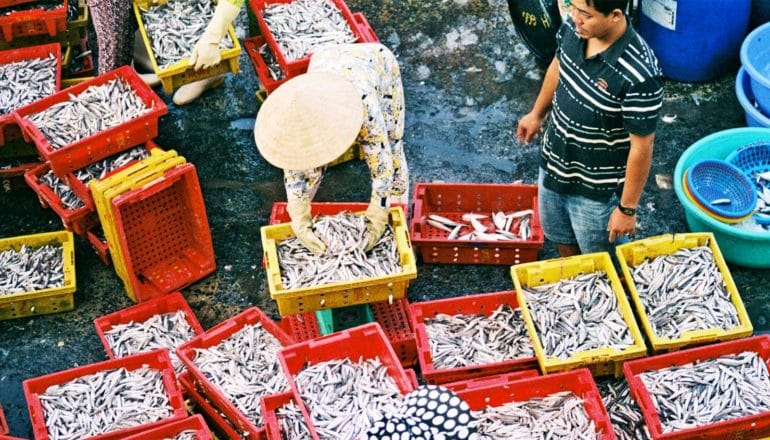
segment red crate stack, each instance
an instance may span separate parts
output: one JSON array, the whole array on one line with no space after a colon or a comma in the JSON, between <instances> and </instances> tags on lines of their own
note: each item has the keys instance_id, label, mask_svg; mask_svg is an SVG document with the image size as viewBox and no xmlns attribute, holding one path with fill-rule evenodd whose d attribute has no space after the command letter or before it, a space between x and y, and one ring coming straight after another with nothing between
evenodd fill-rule
<instances>
[{"instance_id":1,"label":"red crate stack","mask_svg":"<svg viewBox=\"0 0 770 440\"><path fill-rule=\"evenodd\" d=\"M5 416L1 405L0 408L0 435L5 435L9 434L9 430Z\"/></svg>"},{"instance_id":2,"label":"red crate stack","mask_svg":"<svg viewBox=\"0 0 770 440\"><path fill-rule=\"evenodd\" d=\"M228 420L212 405L210 401L203 396L196 386L189 372L184 372L177 378L184 392L192 401L203 414L204 416L219 433L229 440L241 440L244 438Z\"/></svg>"},{"instance_id":3,"label":"red crate stack","mask_svg":"<svg viewBox=\"0 0 770 440\"><path fill-rule=\"evenodd\" d=\"M185 431L195 431L195 440L212 440L213 437L202 415L196 415L182 419L124 438L123 440L169 439L171 439Z\"/></svg>"},{"instance_id":4,"label":"red crate stack","mask_svg":"<svg viewBox=\"0 0 770 440\"><path fill-rule=\"evenodd\" d=\"M377 36L364 14L359 12L353 14L353 18L356 24L363 39L363 42L370 43L379 43L380 41Z\"/></svg>"},{"instance_id":5,"label":"red crate stack","mask_svg":"<svg viewBox=\"0 0 770 440\"><path fill-rule=\"evenodd\" d=\"M0 16L0 29L6 42L10 43L14 38L48 34L52 37L67 30L67 22L68 0L63 0L62 6L51 10L46 10L39 8L28 10L16 11L4 16Z\"/></svg>"},{"instance_id":6,"label":"red crate stack","mask_svg":"<svg viewBox=\"0 0 770 440\"><path fill-rule=\"evenodd\" d=\"M533 378L539 376L539 371L534 369L533 369L495 375L442 384L441 386L456 392L464 390L507 383L528 378Z\"/></svg>"},{"instance_id":7,"label":"red crate stack","mask_svg":"<svg viewBox=\"0 0 770 440\"><path fill-rule=\"evenodd\" d=\"M0 8L5 8L19 5L31 2L35 0L0 0Z\"/></svg>"},{"instance_id":8,"label":"red crate stack","mask_svg":"<svg viewBox=\"0 0 770 440\"><path fill-rule=\"evenodd\" d=\"M263 397L261 400L261 405L263 417L265 422L266 436L267 440L283 440L285 437L281 431L276 412L280 408L292 402L297 403L294 395L291 391L286 393L278 394Z\"/></svg>"},{"instance_id":9,"label":"red crate stack","mask_svg":"<svg viewBox=\"0 0 770 440\"><path fill-rule=\"evenodd\" d=\"M268 94L290 78L286 73L282 71L283 77L279 79L275 79L271 76L266 62L258 50L266 42L263 36L259 35L251 37L245 39L243 44L258 78L262 86Z\"/></svg>"},{"instance_id":10,"label":"red crate stack","mask_svg":"<svg viewBox=\"0 0 770 440\"><path fill-rule=\"evenodd\" d=\"M98 217L95 210L91 209L86 205L74 210L70 209L64 205L61 199L51 188L40 181L40 178L45 174L50 171L50 167L48 163L44 163L27 171L24 175L25 180L28 186L33 189L38 196L42 206L45 208L51 208L62 220L64 226L67 230L72 231L81 236L85 235L87 231L98 224ZM80 189L70 187L71 189L78 198L85 201L86 197L91 195L88 191L84 192Z\"/></svg>"}]
</instances>

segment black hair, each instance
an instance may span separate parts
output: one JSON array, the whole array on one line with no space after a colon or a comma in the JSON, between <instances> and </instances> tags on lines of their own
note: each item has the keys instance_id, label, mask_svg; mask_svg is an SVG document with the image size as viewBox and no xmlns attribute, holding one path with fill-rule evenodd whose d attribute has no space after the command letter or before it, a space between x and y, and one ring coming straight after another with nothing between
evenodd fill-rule
<instances>
[{"instance_id":1,"label":"black hair","mask_svg":"<svg viewBox=\"0 0 770 440\"><path fill-rule=\"evenodd\" d=\"M609 15L613 10L618 9L625 12L627 9L630 0L586 0L587 4L595 9L605 15Z\"/></svg>"}]
</instances>

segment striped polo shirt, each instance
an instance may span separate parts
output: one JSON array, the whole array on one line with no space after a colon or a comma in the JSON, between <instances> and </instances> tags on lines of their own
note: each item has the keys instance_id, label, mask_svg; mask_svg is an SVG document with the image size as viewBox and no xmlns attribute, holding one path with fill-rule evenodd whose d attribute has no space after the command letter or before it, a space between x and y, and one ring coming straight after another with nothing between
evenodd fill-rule
<instances>
[{"instance_id":1,"label":"striped polo shirt","mask_svg":"<svg viewBox=\"0 0 770 440\"><path fill-rule=\"evenodd\" d=\"M630 147L630 133L643 136L655 131L663 94L662 75L655 56L646 43L629 24L627 31L606 50L589 58L585 57L586 41L577 36L573 19L567 18L557 33L559 69L559 82L553 98L551 115L541 150L540 166L545 170L544 187L560 193L581 195L598 200L608 200L613 192L621 193L625 178L626 164Z\"/></svg>"}]
</instances>

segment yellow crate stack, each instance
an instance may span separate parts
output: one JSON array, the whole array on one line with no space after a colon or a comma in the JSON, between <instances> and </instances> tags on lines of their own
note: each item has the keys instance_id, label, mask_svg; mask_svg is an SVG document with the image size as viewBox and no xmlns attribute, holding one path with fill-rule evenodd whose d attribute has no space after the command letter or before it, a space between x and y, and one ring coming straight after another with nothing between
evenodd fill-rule
<instances>
[{"instance_id":1,"label":"yellow crate stack","mask_svg":"<svg viewBox=\"0 0 770 440\"><path fill-rule=\"evenodd\" d=\"M266 269L266 277L271 297L276 301L280 315L285 316L320 310L387 301L405 297L409 281L417 277L416 264L408 234L408 225L403 210L399 207L391 207L389 215L389 222L394 231L402 272L395 274L346 282L336 282L318 286L287 290L283 288L277 253L277 245L280 241L295 236L289 223L261 227L261 233Z\"/></svg>"},{"instance_id":2,"label":"yellow crate stack","mask_svg":"<svg viewBox=\"0 0 770 440\"><path fill-rule=\"evenodd\" d=\"M518 300L541 370L545 374L570 370L586 367L596 376L613 375L618 378L623 375L622 365L624 361L645 356L647 351L642 335L635 320L633 313L611 259L609 253L603 252L516 265L511 267L511 274L516 288ZM607 275L616 297L620 314L627 325L634 344L621 351L607 347L576 353L568 359L564 360L547 356L536 330L534 321L522 288L554 283L583 274L590 273L603 270Z\"/></svg>"},{"instance_id":3,"label":"yellow crate stack","mask_svg":"<svg viewBox=\"0 0 770 440\"><path fill-rule=\"evenodd\" d=\"M654 354L674 351L687 347L731 340L752 335L753 328L742 300L726 263L712 233L684 233L675 235L667 234L637 241L618 246L616 252L629 292ZM696 247L708 245L712 252L717 266L724 279L725 285L738 314L739 325L733 329L726 331L720 328L686 332L681 337L674 339L657 336L654 332L645 311L631 274L631 269L647 259L674 253L679 249Z\"/></svg>"},{"instance_id":4,"label":"yellow crate stack","mask_svg":"<svg viewBox=\"0 0 770 440\"><path fill-rule=\"evenodd\" d=\"M74 253L74 243L73 234L67 231L44 233L0 239L0 252L11 249L18 251L24 245L31 247L38 247L50 244L62 246L63 256L64 283L61 287L51 288L42 290L4 295L0 295L0 320L12 319L34 315L54 313L72 310L74 306L73 294L76 290L76 283Z\"/></svg>"}]
</instances>

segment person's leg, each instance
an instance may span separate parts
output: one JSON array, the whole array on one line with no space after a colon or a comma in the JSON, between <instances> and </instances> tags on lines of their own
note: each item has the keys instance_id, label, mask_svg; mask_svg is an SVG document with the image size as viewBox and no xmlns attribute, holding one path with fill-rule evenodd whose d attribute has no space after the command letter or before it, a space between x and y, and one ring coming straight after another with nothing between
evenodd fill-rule
<instances>
[{"instance_id":1,"label":"person's leg","mask_svg":"<svg viewBox=\"0 0 770 440\"><path fill-rule=\"evenodd\" d=\"M95 0L88 3L97 38L98 68L98 73L103 74L116 68L130 63L133 44L133 30L135 24L131 4L126 0Z\"/></svg>"},{"instance_id":2,"label":"person's leg","mask_svg":"<svg viewBox=\"0 0 770 440\"><path fill-rule=\"evenodd\" d=\"M570 200L569 204L570 216L573 229L582 253L605 252L610 252L614 259L614 246L628 240L627 236L616 239L614 244L609 242L609 233L607 229L610 215L617 205L617 196L612 196L606 201L599 201L580 196L573 196Z\"/></svg>"},{"instance_id":3,"label":"person's leg","mask_svg":"<svg viewBox=\"0 0 770 440\"><path fill-rule=\"evenodd\" d=\"M208 78L181 86L174 94L173 99L174 104L179 106L191 103L206 91L210 89L218 87L224 83L224 75L217 76Z\"/></svg>"},{"instance_id":4,"label":"person's leg","mask_svg":"<svg viewBox=\"0 0 770 440\"><path fill-rule=\"evenodd\" d=\"M545 237L554 242L561 258L579 254L578 244L569 219L569 213L567 209L567 200L568 196L557 193L548 189L543 186L543 171L540 170L538 181L538 208L541 224Z\"/></svg>"}]
</instances>

